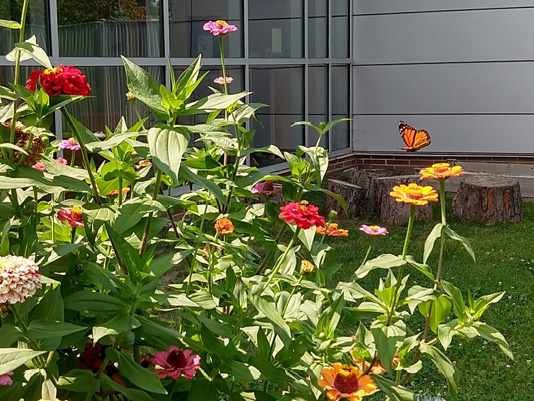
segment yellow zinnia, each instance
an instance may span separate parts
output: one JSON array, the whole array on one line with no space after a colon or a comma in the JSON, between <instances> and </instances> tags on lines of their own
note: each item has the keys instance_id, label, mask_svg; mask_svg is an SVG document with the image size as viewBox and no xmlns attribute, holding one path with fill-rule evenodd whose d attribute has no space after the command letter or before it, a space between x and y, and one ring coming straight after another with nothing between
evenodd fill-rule
<instances>
[{"instance_id":1,"label":"yellow zinnia","mask_svg":"<svg viewBox=\"0 0 534 401\"><path fill-rule=\"evenodd\" d=\"M439 164L434 164L430 167L420 170L421 179L430 178L428 179L442 180L447 179L451 177L456 177L460 176L464 174L464 169L460 166L451 166L447 163L437 163Z\"/></svg>"},{"instance_id":2,"label":"yellow zinnia","mask_svg":"<svg viewBox=\"0 0 534 401\"><path fill-rule=\"evenodd\" d=\"M390 194L398 202L402 202L411 204L416 205L426 205L429 201L436 202L438 201L438 193L430 186L420 186L414 183L409 183L411 184L405 185L395 186Z\"/></svg>"}]
</instances>

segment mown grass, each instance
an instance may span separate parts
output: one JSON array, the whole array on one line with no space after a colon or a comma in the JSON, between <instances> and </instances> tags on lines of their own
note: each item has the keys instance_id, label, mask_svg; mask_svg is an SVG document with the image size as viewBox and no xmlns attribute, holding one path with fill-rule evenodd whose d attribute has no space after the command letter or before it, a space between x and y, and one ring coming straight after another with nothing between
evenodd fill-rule
<instances>
[{"instance_id":1,"label":"mown grass","mask_svg":"<svg viewBox=\"0 0 534 401\"><path fill-rule=\"evenodd\" d=\"M518 224L489 226L481 224L449 221L454 230L469 240L477 258L476 264L459 243L448 240L445 248L443 278L460 288L465 295L470 290L474 297L506 290L504 298L485 313L482 320L500 330L509 342L515 357L514 362L500 352L498 347L481 339L468 339L456 337L446 353L461 372L460 401L495 401L514 400L525 401L534 400L534 332L534 203L524 203L524 221ZM330 244L336 248L343 267L337 274L336 280L349 281L354 278L353 274L362 260L368 247L368 238L358 230L359 225L375 223L374 219L370 216L340 222L340 227L351 230L349 238L329 238ZM418 391L426 391L434 395L446 395L446 383L429 360L425 360L423 370L413 377L407 386ZM401 254L406 229L402 227L388 227L390 234L375 241L373 257L383 253ZM422 262L424 241L435 223L415 223L409 252ZM385 276L385 271L374 271L359 283L370 290L376 287L379 278ZM408 287L412 284L431 285L424 276L413 269ZM437 248L428 263L435 269L437 263ZM412 322L422 328L424 324L422 316L416 316ZM436 222L439 217L439 211L435 209Z\"/></svg>"}]
</instances>

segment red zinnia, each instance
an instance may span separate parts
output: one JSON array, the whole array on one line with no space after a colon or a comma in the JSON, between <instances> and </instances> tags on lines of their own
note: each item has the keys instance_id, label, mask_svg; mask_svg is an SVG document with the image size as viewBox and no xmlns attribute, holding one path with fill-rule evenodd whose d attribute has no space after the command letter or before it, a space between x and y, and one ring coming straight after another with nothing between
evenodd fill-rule
<instances>
[{"instance_id":1,"label":"red zinnia","mask_svg":"<svg viewBox=\"0 0 534 401\"><path fill-rule=\"evenodd\" d=\"M293 202L281 207L282 212L279 214L279 218L285 219L288 224L294 222L300 228L307 229L314 225L318 227L323 227L325 224L325 219L319 215L319 211L318 207L309 204L305 201L300 202L302 203Z\"/></svg>"},{"instance_id":2,"label":"red zinnia","mask_svg":"<svg viewBox=\"0 0 534 401\"><path fill-rule=\"evenodd\" d=\"M81 71L75 68L71 65L66 67L63 64L51 70L47 69L44 71L36 70L31 73L26 83L26 87L34 92L39 81L41 86L49 96L68 95L74 95L89 96L91 92L91 88L86 80L86 76L82 75Z\"/></svg>"},{"instance_id":3,"label":"red zinnia","mask_svg":"<svg viewBox=\"0 0 534 401\"><path fill-rule=\"evenodd\" d=\"M152 359L152 363L161 367L163 369L155 369L154 371L161 380L167 377L177 378L183 374L188 379L192 379L195 375L200 366L201 358L200 356L195 354L190 350L181 351L182 349L175 346L171 346L168 351L164 351L156 352Z\"/></svg>"},{"instance_id":4,"label":"red zinnia","mask_svg":"<svg viewBox=\"0 0 534 401\"><path fill-rule=\"evenodd\" d=\"M77 206L73 206L70 208L62 208L57 212L57 216L60 221L67 221L70 227L84 226L82 215L82 209Z\"/></svg>"}]
</instances>

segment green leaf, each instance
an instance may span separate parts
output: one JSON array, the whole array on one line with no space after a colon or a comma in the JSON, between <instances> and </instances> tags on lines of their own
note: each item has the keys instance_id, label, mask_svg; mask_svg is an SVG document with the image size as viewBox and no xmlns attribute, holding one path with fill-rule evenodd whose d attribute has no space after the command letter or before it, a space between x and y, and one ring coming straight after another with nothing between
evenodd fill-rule
<instances>
[{"instance_id":1,"label":"green leaf","mask_svg":"<svg viewBox=\"0 0 534 401\"><path fill-rule=\"evenodd\" d=\"M180 340L181 335L176 331L168 327L164 326L161 322L152 320L140 315L135 315L136 319L140 322L141 326L137 329L135 331L136 338L141 338L145 340L146 344L156 349L168 350L171 345L176 345Z\"/></svg>"},{"instance_id":2,"label":"green leaf","mask_svg":"<svg viewBox=\"0 0 534 401\"><path fill-rule=\"evenodd\" d=\"M452 342L453 336L460 333L454 328L458 325L458 321L459 320L455 319L445 324L440 324L438 327L438 338L440 342L445 350L449 347L450 343Z\"/></svg>"},{"instance_id":3,"label":"green leaf","mask_svg":"<svg viewBox=\"0 0 534 401\"><path fill-rule=\"evenodd\" d=\"M217 199L221 204L226 204L226 198L218 185L212 181L205 178L195 173L185 165L182 165L180 169L180 179L189 181L202 187L206 189L212 193Z\"/></svg>"},{"instance_id":4,"label":"green leaf","mask_svg":"<svg viewBox=\"0 0 534 401\"><path fill-rule=\"evenodd\" d=\"M147 198L134 198L124 202L120 209L120 211L115 224L115 228L118 233L121 234L138 224L140 220L146 216L151 212L159 211L160 212L166 212L165 208L158 202Z\"/></svg>"},{"instance_id":5,"label":"green leaf","mask_svg":"<svg viewBox=\"0 0 534 401\"><path fill-rule=\"evenodd\" d=\"M428 316L430 305L432 305L432 309L430 313L430 327L434 333L437 333L438 327L441 323L445 322L450 312L452 304L448 297L443 294L436 299L432 301L419 304L419 310L425 318Z\"/></svg>"},{"instance_id":6,"label":"green leaf","mask_svg":"<svg viewBox=\"0 0 534 401\"><path fill-rule=\"evenodd\" d=\"M423 342L420 342L420 350L425 354L429 355L432 360L440 373L447 379L449 393L454 400L458 400L458 394L459 372L445 354L434 346L430 346Z\"/></svg>"},{"instance_id":7,"label":"green leaf","mask_svg":"<svg viewBox=\"0 0 534 401\"><path fill-rule=\"evenodd\" d=\"M186 150L189 142L189 135L187 129L177 128L162 128L156 127L150 129L148 133L148 140L151 156L151 160L155 163L158 168L171 177L174 183L178 183L178 179L182 157Z\"/></svg>"},{"instance_id":8,"label":"green leaf","mask_svg":"<svg viewBox=\"0 0 534 401\"><path fill-rule=\"evenodd\" d=\"M10 143L2 143L1 145L0 143L0 148L6 148L10 149L15 150L24 154L24 155L28 155L28 153L23 149L18 146L14 145Z\"/></svg>"},{"instance_id":9,"label":"green leaf","mask_svg":"<svg viewBox=\"0 0 534 401\"><path fill-rule=\"evenodd\" d=\"M205 379L192 380L191 389L188 396L187 401L213 400L217 400L219 396L218 390L217 389L216 382Z\"/></svg>"},{"instance_id":10,"label":"green leaf","mask_svg":"<svg viewBox=\"0 0 534 401\"><path fill-rule=\"evenodd\" d=\"M278 331L280 336L280 330L283 335L281 338L285 342L290 340L291 336L291 331L288 325L276 309L273 302L261 297L253 297L252 300L253 305L271 321L276 327L280 329Z\"/></svg>"},{"instance_id":11,"label":"green leaf","mask_svg":"<svg viewBox=\"0 0 534 401\"><path fill-rule=\"evenodd\" d=\"M511 359L514 360L514 357L509 345L503 335L497 330L491 326L488 325L481 322L474 322L472 326L477 330L481 337L487 340L495 343L499 346L503 353Z\"/></svg>"},{"instance_id":12,"label":"green leaf","mask_svg":"<svg viewBox=\"0 0 534 401\"><path fill-rule=\"evenodd\" d=\"M151 370L145 369L138 364L132 359L131 355L123 351L118 351L109 347L106 351L106 355L110 358L110 360L117 363L119 371L135 385L147 391L157 394L168 394L162 385L160 380L157 375L152 372Z\"/></svg>"},{"instance_id":13,"label":"green leaf","mask_svg":"<svg viewBox=\"0 0 534 401\"><path fill-rule=\"evenodd\" d=\"M393 372L392 362L397 350L397 343L403 341L406 335L406 331L401 322L398 322L394 325L387 326L377 320L372 323L371 330L376 344L378 355L380 359L388 371L389 372Z\"/></svg>"},{"instance_id":14,"label":"green leaf","mask_svg":"<svg viewBox=\"0 0 534 401\"><path fill-rule=\"evenodd\" d=\"M128 89L139 100L147 105L156 115L160 120L164 121L169 118L168 114L164 107L160 92L160 85L156 81L149 73L126 58L122 56L126 74Z\"/></svg>"},{"instance_id":15,"label":"green leaf","mask_svg":"<svg viewBox=\"0 0 534 401\"><path fill-rule=\"evenodd\" d=\"M54 69L45 51L37 44L35 35L29 39L22 43L15 43L15 49L9 53L6 57L9 61L16 61L18 51L22 53L20 61L31 59L33 59L43 66L49 69Z\"/></svg>"},{"instance_id":16,"label":"green leaf","mask_svg":"<svg viewBox=\"0 0 534 401\"><path fill-rule=\"evenodd\" d=\"M448 226L447 226L443 228L444 233L445 233L452 239L461 243L472 258L476 263L476 258L471 246L469 242L466 238L461 236L454 231Z\"/></svg>"},{"instance_id":17,"label":"green leaf","mask_svg":"<svg viewBox=\"0 0 534 401\"><path fill-rule=\"evenodd\" d=\"M39 319L31 321L28 327L28 331L27 335L33 339L45 339L65 336L82 330L86 330L86 327L79 326L59 321L46 320L42 319Z\"/></svg>"},{"instance_id":18,"label":"green leaf","mask_svg":"<svg viewBox=\"0 0 534 401\"><path fill-rule=\"evenodd\" d=\"M36 357L45 353L45 351L35 351L30 349L16 348L0 348L0 376L14 370L28 361Z\"/></svg>"},{"instance_id":19,"label":"green leaf","mask_svg":"<svg viewBox=\"0 0 534 401\"><path fill-rule=\"evenodd\" d=\"M121 393L125 396L127 400L144 401L155 401L152 397L145 392L141 390L130 388L125 387L119 384L112 380L109 376L105 375L101 375L100 378L101 391L108 391Z\"/></svg>"},{"instance_id":20,"label":"green leaf","mask_svg":"<svg viewBox=\"0 0 534 401\"><path fill-rule=\"evenodd\" d=\"M436 239L440 238L442 233L443 228L443 224L439 223L434 226L434 227L429 235L425 241L424 247L423 262L425 265L433 249Z\"/></svg>"},{"instance_id":21,"label":"green leaf","mask_svg":"<svg viewBox=\"0 0 534 401\"><path fill-rule=\"evenodd\" d=\"M68 391L79 392L96 392L100 389L100 384L93 373L89 370L85 369L74 369L59 377L57 381L57 387Z\"/></svg>"},{"instance_id":22,"label":"green leaf","mask_svg":"<svg viewBox=\"0 0 534 401\"><path fill-rule=\"evenodd\" d=\"M102 141L91 142L86 144L86 148L92 153L96 153L100 152L104 150L109 150L119 145L128 139L139 136L141 134L138 132L128 132L121 134L113 135L112 137Z\"/></svg>"},{"instance_id":23,"label":"green leaf","mask_svg":"<svg viewBox=\"0 0 534 401\"><path fill-rule=\"evenodd\" d=\"M85 291L81 291L72 294L64 299L66 309L93 314L111 313L116 314L128 311L130 306L118 299L107 294Z\"/></svg>"},{"instance_id":24,"label":"green leaf","mask_svg":"<svg viewBox=\"0 0 534 401\"><path fill-rule=\"evenodd\" d=\"M251 94L251 92L242 92L234 94L228 95L219 92L219 93L214 94L187 105L186 110L184 114L196 114L200 111L208 113L219 110L224 110L236 102Z\"/></svg>"},{"instance_id":25,"label":"green leaf","mask_svg":"<svg viewBox=\"0 0 534 401\"><path fill-rule=\"evenodd\" d=\"M415 394L409 391L404 387L397 384L396 383L381 376L371 374L372 379L376 384L383 392L387 394L391 401L415 401Z\"/></svg>"},{"instance_id":26,"label":"green leaf","mask_svg":"<svg viewBox=\"0 0 534 401\"><path fill-rule=\"evenodd\" d=\"M478 321L482 315L489 307L492 304L499 302L502 298L506 292L502 292L496 293L483 296L477 299L472 307L475 312L473 319Z\"/></svg>"},{"instance_id":27,"label":"green leaf","mask_svg":"<svg viewBox=\"0 0 534 401\"><path fill-rule=\"evenodd\" d=\"M407 255L406 257L406 261L413 267L423 274L431 280L434 281L434 276L430 268L428 265L417 262L411 255Z\"/></svg>"},{"instance_id":28,"label":"green leaf","mask_svg":"<svg viewBox=\"0 0 534 401\"><path fill-rule=\"evenodd\" d=\"M465 318L467 308L464 302L462 294L460 290L452 284L442 280L441 283L446 293L452 297L453 303L453 308L455 313L457 317L461 319Z\"/></svg>"},{"instance_id":29,"label":"green leaf","mask_svg":"<svg viewBox=\"0 0 534 401\"><path fill-rule=\"evenodd\" d=\"M137 328L141 325L139 321L134 317L129 314L124 313L118 315L114 317L110 320L106 322L99 325L93 327L93 341L94 343L98 342L101 338L108 336L115 336Z\"/></svg>"},{"instance_id":30,"label":"green leaf","mask_svg":"<svg viewBox=\"0 0 534 401\"><path fill-rule=\"evenodd\" d=\"M358 278L363 278L371 271L378 268L383 269L390 269L395 267L399 267L406 264L408 262L399 256L391 254L384 254L373 259L369 260L363 265L359 267L355 273Z\"/></svg>"},{"instance_id":31,"label":"green leaf","mask_svg":"<svg viewBox=\"0 0 534 401\"><path fill-rule=\"evenodd\" d=\"M10 20L0 19L0 28L16 29L20 29L21 27L19 23L20 22Z\"/></svg>"}]
</instances>

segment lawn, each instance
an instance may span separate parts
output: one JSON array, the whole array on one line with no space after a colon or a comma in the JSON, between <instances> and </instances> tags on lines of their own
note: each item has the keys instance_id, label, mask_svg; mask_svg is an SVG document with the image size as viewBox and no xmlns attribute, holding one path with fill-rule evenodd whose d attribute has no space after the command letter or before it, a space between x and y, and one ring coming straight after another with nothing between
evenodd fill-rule
<instances>
[{"instance_id":1,"label":"lawn","mask_svg":"<svg viewBox=\"0 0 534 401\"><path fill-rule=\"evenodd\" d=\"M534 400L532 389L534 382L534 337L532 330L534 319L534 203L524 203L524 221L518 224L489 226L473 223L467 224L452 220L450 222L454 230L470 241L477 258L476 264L459 244L449 240L444 254L444 279L459 287L465 295L470 290L475 297L501 291L506 291L504 298L484 314L483 320L503 333L513 350L515 361L508 360L497 347L481 339L469 340L456 337L447 353L451 360L455 362L461 373L460 399L464 401L475 401ZM349 281L363 258L368 246L368 238L358 230L359 225L374 223L373 217L340 221L340 227L350 229L350 238L329 238L330 244L336 248L343 267L338 273L337 279ZM435 369L430 361L426 361L423 371L415 375L411 384L415 389L431 392L434 396L447 394L445 382ZM389 227L390 234L375 241L374 256L384 253L401 253L406 229L402 227ZM422 261L423 243L435 223L416 223L409 251L417 260ZM374 288L379 278L385 275L383 271L374 271L359 283L367 289ZM419 273L412 270L410 280L412 284L425 278ZM437 263L436 251L428 262L434 269ZM424 318L416 316L418 324L424 326ZM440 212L436 209L434 215L438 218Z\"/></svg>"}]
</instances>

